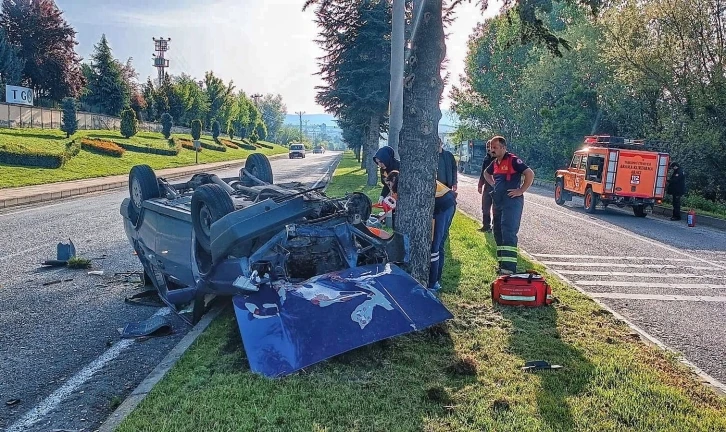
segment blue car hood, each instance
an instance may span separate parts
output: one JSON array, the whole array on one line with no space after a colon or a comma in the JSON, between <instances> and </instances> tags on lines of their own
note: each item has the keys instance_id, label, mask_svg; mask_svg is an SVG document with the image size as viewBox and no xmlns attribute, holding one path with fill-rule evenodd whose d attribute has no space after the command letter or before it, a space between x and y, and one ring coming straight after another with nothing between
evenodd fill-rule
<instances>
[{"instance_id":1,"label":"blue car hood","mask_svg":"<svg viewBox=\"0 0 726 432\"><path fill-rule=\"evenodd\" d=\"M419 330L452 318L451 314L433 294L400 268L392 264L363 266L317 276L300 284L280 283L266 286L258 292L234 296L233 303L239 329L252 371L270 377L281 377L355 348L395 336Z\"/></svg>"}]
</instances>

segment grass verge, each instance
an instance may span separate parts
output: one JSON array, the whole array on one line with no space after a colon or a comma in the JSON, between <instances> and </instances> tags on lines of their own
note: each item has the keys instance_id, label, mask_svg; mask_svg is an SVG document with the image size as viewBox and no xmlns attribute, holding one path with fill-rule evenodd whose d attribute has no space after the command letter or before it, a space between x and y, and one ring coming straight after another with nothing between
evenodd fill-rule
<instances>
[{"instance_id":1,"label":"grass verge","mask_svg":"<svg viewBox=\"0 0 726 432\"><path fill-rule=\"evenodd\" d=\"M115 157L83 151L59 168L44 168L10 165L0 165L0 188L16 187L115 175L128 173L133 166L139 164L147 164L156 169L195 165L195 154L193 150L182 149L178 156L160 155L127 151L120 157ZM61 154L65 149L65 143L69 141L60 130L22 129L0 129L0 145L10 144L32 150ZM169 148L168 141L160 133L142 132L128 139L121 136L119 132L104 130L86 130L75 133L74 138L92 137L119 143L124 143L157 148ZM199 152L199 163L207 163L243 159L253 152L259 152L269 155L287 153L287 148L272 144L273 149L261 148L254 151L229 148L227 152L207 151ZM188 135L174 135L190 139Z\"/></svg>"},{"instance_id":2,"label":"grass verge","mask_svg":"<svg viewBox=\"0 0 726 432\"><path fill-rule=\"evenodd\" d=\"M441 298L456 317L444 325L358 349L284 379L270 380L249 372L233 313L220 316L117 430L122 431L483 431L591 431L726 430L726 401L697 382L688 370L663 351L643 345L626 327L588 298L556 280L550 279L558 301L551 307L532 309L491 306L488 285L495 276L494 240L477 232L478 223L458 213L452 226ZM350 153L345 155L327 192L334 196L355 190L376 194L379 187L364 188L365 175ZM524 373L519 370L526 360L543 359L565 367L557 372Z\"/></svg>"}]
</instances>

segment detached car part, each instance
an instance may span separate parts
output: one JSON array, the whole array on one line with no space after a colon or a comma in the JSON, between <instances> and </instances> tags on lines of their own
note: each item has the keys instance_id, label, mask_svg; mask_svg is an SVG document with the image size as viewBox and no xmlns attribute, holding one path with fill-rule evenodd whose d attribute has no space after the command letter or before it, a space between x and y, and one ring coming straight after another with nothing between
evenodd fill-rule
<instances>
[{"instance_id":1,"label":"detached car part","mask_svg":"<svg viewBox=\"0 0 726 432\"><path fill-rule=\"evenodd\" d=\"M398 267L409 262L409 240L399 233L383 237L364 225L371 213L371 201L365 194L353 193L341 198L328 198L320 187L311 189L298 182L274 184L271 166L266 156L256 153L249 156L238 177L222 179L213 174L195 174L188 182L173 184L157 176L148 165L132 167L129 180L130 198L124 199L120 210L127 236L143 266L146 277L154 285L163 301L191 325L197 323L206 310L209 298L231 296L245 348L252 370L268 376L283 376L322 360L366 344L425 328L453 317L436 297Z\"/></svg>"}]
</instances>

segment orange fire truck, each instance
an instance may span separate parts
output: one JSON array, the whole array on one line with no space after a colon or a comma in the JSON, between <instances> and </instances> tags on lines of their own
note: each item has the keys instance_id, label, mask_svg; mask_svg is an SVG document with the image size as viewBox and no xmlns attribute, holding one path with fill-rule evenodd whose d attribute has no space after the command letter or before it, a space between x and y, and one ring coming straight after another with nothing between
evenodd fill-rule
<instances>
[{"instance_id":1,"label":"orange fire truck","mask_svg":"<svg viewBox=\"0 0 726 432\"><path fill-rule=\"evenodd\" d=\"M583 196L585 212L594 213L598 204L604 207L613 204L619 207L631 206L636 217L645 217L652 209L654 204L662 202L665 191L669 159L669 153L645 149L644 140L635 140L618 137L600 135L585 137L583 148L575 152L568 168L556 171L555 200L558 205L563 205L567 201L571 201L573 196Z\"/></svg>"}]
</instances>

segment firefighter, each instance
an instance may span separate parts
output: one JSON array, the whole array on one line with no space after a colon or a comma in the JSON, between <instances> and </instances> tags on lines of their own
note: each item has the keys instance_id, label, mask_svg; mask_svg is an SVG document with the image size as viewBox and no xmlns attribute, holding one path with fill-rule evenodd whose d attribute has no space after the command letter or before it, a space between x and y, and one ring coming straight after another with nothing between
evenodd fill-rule
<instances>
[{"instance_id":1,"label":"firefighter","mask_svg":"<svg viewBox=\"0 0 726 432\"><path fill-rule=\"evenodd\" d=\"M441 288L440 282L443 271L445 254L444 247L446 241L448 237L450 228L456 208L456 195L454 191L438 180L436 182L435 198L433 216L433 230L431 248L430 266L428 288L434 291L439 291ZM388 176L386 180L393 195L397 197L398 171L393 171Z\"/></svg>"},{"instance_id":2,"label":"firefighter","mask_svg":"<svg viewBox=\"0 0 726 432\"><path fill-rule=\"evenodd\" d=\"M485 171L484 178L493 188L491 195L493 199L493 230L496 243L500 274L511 274L516 272L518 251L517 245L518 241L517 235L519 230L524 202L523 195L532 184L534 179L534 172L517 156L507 151L506 140L500 136L496 136L491 139L491 152L495 159ZM521 181L524 175L524 182Z\"/></svg>"},{"instance_id":3,"label":"firefighter","mask_svg":"<svg viewBox=\"0 0 726 432\"><path fill-rule=\"evenodd\" d=\"M481 170L480 177L478 184L478 191L482 196L482 226L479 231L486 232L491 232L491 221L492 199L491 192L493 189L491 185L485 180L484 175L486 170L495 158L491 153L491 140L486 142L486 149L487 155L484 159Z\"/></svg>"},{"instance_id":4,"label":"firefighter","mask_svg":"<svg viewBox=\"0 0 726 432\"><path fill-rule=\"evenodd\" d=\"M680 165L676 162L671 162L670 167L673 171L667 187L667 193L672 195L673 212L670 221L681 221L681 199L684 194L685 196L686 188L685 175Z\"/></svg>"}]
</instances>

